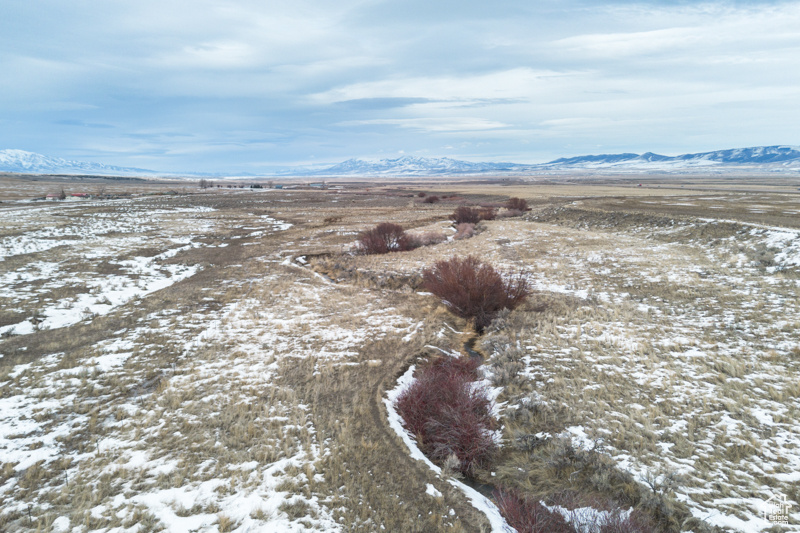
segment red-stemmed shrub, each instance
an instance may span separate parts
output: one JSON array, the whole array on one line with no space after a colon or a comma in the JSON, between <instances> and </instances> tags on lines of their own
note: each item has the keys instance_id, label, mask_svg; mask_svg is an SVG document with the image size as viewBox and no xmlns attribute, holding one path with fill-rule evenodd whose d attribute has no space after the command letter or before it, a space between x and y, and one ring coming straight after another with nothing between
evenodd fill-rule
<instances>
[{"instance_id":1,"label":"red-stemmed shrub","mask_svg":"<svg viewBox=\"0 0 800 533\"><path fill-rule=\"evenodd\" d=\"M465 223L470 224L477 224L481 220L479 211L480 210L464 206L458 206L450 217L456 225Z\"/></svg>"},{"instance_id":2,"label":"red-stemmed shrub","mask_svg":"<svg viewBox=\"0 0 800 533\"><path fill-rule=\"evenodd\" d=\"M431 204L436 203L440 201L439 197L435 195L431 195L433 196L428 196L422 201L425 203Z\"/></svg>"},{"instance_id":3,"label":"red-stemmed shrub","mask_svg":"<svg viewBox=\"0 0 800 533\"><path fill-rule=\"evenodd\" d=\"M497 216L497 211L490 207L474 208L463 206L458 206L450 217L456 225L461 224L476 224L482 220L494 220Z\"/></svg>"},{"instance_id":4,"label":"red-stemmed shrub","mask_svg":"<svg viewBox=\"0 0 800 533\"><path fill-rule=\"evenodd\" d=\"M474 321L475 330L481 333L499 311L506 308L512 310L521 304L526 299L530 292L525 278L521 276L505 279L490 265L481 262L473 256L462 258L457 257L436 262L432 268L423 270L423 287L441 299L451 312L463 318Z\"/></svg>"},{"instance_id":5,"label":"red-stemmed shrub","mask_svg":"<svg viewBox=\"0 0 800 533\"><path fill-rule=\"evenodd\" d=\"M419 368L415 375L415 382L397 398L397 408L404 421L406 429L416 435L420 449L433 460L442 464L454 455L458 460L457 471L470 476L478 468L488 466L497 447L491 433L494 422L490 415L490 401L484 388L474 386L480 361L462 357L458 358L444 357L427 366Z\"/></svg>"},{"instance_id":6,"label":"red-stemmed shrub","mask_svg":"<svg viewBox=\"0 0 800 533\"><path fill-rule=\"evenodd\" d=\"M527 201L523 199L515 197L511 197L513 198L509 198L505 205L506 208L510 210L515 210L523 212L531 210L529 209Z\"/></svg>"},{"instance_id":7,"label":"red-stemmed shrub","mask_svg":"<svg viewBox=\"0 0 800 533\"><path fill-rule=\"evenodd\" d=\"M401 226L391 223L382 223L371 230L365 231L359 234L358 239L359 250L366 254L382 254L399 251L407 251L413 249L413 243Z\"/></svg>"},{"instance_id":8,"label":"red-stemmed shrub","mask_svg":"<svg viewBox=\"0 0 800 533\"><path fill-rule=\"evenodd\" d=\"M548 510L538 499L523 496L511 490L498 489L494 493L494 498L498 508L508 524L514 528L519 533L575 533L575 529L571 526L560 513Z\"/></svg>"},{"instance_id":9,"label":"red-stemmed shrub","mask_svg":"<svg viewBox=\"0 0 800 533\"><path fill-rule=\"evenodd\" d=\"M539 532L573 533L588 531L599 533L655 533L664 530L656 526L653 519L638 509L625 511L613 500L604 496L588 496L569 491L547 497L550 508L544 505L539 498L523 495L511 489L500 487L493 494L499 510L509 524L520 533ZM559 510L552 507L558 506Z\"/></svg>"},{"instance_id":10,"label":"red-stemmed shrub","mask_svg":"<svg viewBox=\"0 0 800 533\"><path fill-rule=\"evenodd\" d=\"M417 193L418 198L419 197L422 198L426 197L426 193L422 191L421 191Z\"/></svg>"}]
</instances>

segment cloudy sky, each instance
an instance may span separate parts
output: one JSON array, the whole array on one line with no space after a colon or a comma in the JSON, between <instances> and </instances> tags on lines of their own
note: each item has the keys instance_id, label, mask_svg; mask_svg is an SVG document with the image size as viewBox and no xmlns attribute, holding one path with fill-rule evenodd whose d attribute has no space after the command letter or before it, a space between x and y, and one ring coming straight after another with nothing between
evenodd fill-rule
<instances>
[{"instance_id":1,"label":"cloudy sky","mask_svg":"<svg viewBox=\"0 0 800 533\"><path fill-rule=\"evenodd\" d=\"M800 2L743 2L523 0L291 0L148 0L126 1L0 0L0 148L17 148L65 158L163 170L257 172L278 166L334 163L352 157L371 159L414 155L484 161L540 162L580 154L654 151L670 155L736 147L800 143Z\"/></svg>"}]
</instances>

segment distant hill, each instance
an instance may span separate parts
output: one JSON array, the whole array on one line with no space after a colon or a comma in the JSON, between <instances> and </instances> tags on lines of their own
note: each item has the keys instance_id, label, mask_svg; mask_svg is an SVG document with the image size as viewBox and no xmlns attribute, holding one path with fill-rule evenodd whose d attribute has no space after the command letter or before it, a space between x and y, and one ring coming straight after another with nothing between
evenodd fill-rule
<instances>
[{"instance_id":1,"label":"distant hill","mask_svg":"<svg viewBox=\"0 0 800 533\"><path fill-rule=\"evenodd\" d=\"M769 146L726 150L671 156L662 155L649 152L642 154L631 153L591 155L557 159L543 164L492 163L476 163L445 158L405 157L375 161L351 159L328 168L314 171L313 174L333 176L348 175L378 176L385 175L421 175L425 176L467 174L502 173L524 174L553 170L570 170L671 172L685 170L729 170L742 169L772 171L788 170L800 172L800 148L789 146Z\"/></svg>"},{"instance_id":2,"label":"distant hill","mask_svg":"<svg viewBox=\"0 0 800 533\"><path fill-rule=\"evenodd\" d=\"M661 171L674 171L682 169L717 169L721 170L738 168L759 169L767 171L786 170L800 170L800 148L792 146L768 146L725 150L670 156L659 155L649 152L640 155L631 153L617 154L593 155L557 159L548 163L536 166L541 169L630 170Z\"/></svg>"},{"instance_id":3,"label":"distant hill","mask_svg":"<svg viewBox=\"0 0 800 533\"><path fill-rule=\"evenodd\" d=\"M97 163L74 161L51 157L36 153L12 149L0 150L0 171L22 173L47 174L74 174L120 176L140 176L159 175L159 173L147 169L113 166Z\"/></svg>"},{"instance_id":4,"label":"distant hill","mask_svg":"<svg viewBox=\"0 0 800 533\"><path fill-rule=\"evenodd\" d=\"M540 164L521 164L506 162L471 162L447 158L431 158L407 156L373 161L350 159L327 168L312 168L294 167L260 175L289 176L426 176L508 174L522 175L558 171L613 172L679 172L706 171L721 172L738 170L800 173L800 147L783 145L722 150L717 151L669 156L649 152L642 154L630 153L591 155L563 158ZM19 150L0 150L0 172L151 177L159 176L210 177L219 178L225 175L196 172L167 173L143 169L67 160ZM239 178L246 175L238 173Z\"/></svg>"},{"instance_id":5,"label":"distant hill","mask_svg":"<svg viewBox=\"0 0 800 533\"><path fill-rule=\"evenodd\" d=\"M502 172L511 171L526 167L527 166L510 163L476 163L446 158L432 158L405 156L394 159L384 159L374 162L355 159L351 159L325 169L315 171L314 174L329 175L442 175L469 173Z\"/></svg>"}]
</instances>

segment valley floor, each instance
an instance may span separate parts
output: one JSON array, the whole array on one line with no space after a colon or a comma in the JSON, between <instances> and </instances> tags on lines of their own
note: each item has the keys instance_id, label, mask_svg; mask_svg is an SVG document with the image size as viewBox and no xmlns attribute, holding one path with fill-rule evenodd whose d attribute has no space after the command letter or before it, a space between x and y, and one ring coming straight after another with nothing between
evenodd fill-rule
<instances>
[{"instance_id":1,"label":"valley floor","mask_svg":"<svg viewBox=\"0 0 800 533\"><path fill-rule=\"evenodd\" d=\"M523 272L537 291L529 304L494 322L478 345L487 358L484 368L495 392L505 451L492 477L534 495L552 489L530 437L601 452L640 483L670 496L699 524L736 531L765 531L764 502L775 494L794 502L786 531L800 531L800 414L797 409L800 392L800 233L788 222L800 208L800 196L675 192L622 200L617 196L527 194L534 209L523 217L483 222L476 237L384 256L350 256L356 233L386 220L416 231L451 231L448 216L458 202L503 202L506 190L489 187L440 204L422 204L412 191L340 191L241 190L54 204L2 204L0 221L0 531L484 531L492 526L463 493L411 454L390 424L384 400L411 364L440 351L459 351L469 327L417 287L421 269L439 259L472 253L506 271ZM753 220L760 208L769 219Z\"/></svg>"}]
</instances>

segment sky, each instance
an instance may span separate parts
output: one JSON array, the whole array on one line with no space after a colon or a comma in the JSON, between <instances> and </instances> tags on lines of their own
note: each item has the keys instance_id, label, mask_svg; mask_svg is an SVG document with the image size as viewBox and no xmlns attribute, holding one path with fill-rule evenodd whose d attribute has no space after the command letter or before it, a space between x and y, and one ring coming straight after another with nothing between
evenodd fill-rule
<instances>
[{"instance_id":1,"label":"sky","mask_svg":"<svg viewBox=\"0 0 800 533\"><path fill-rule=\"evenodd\" d=\"M262 172L283 166L332 164L351 158L376 159L412 156L534 163L575 155L649 151L670 155L742 147L800 143L800 2L689 2L684 1L462 0L147 0L127 1L0 0L0 149L20 149L62 158L167 171Z\"/></svg>"}]
</instances>

